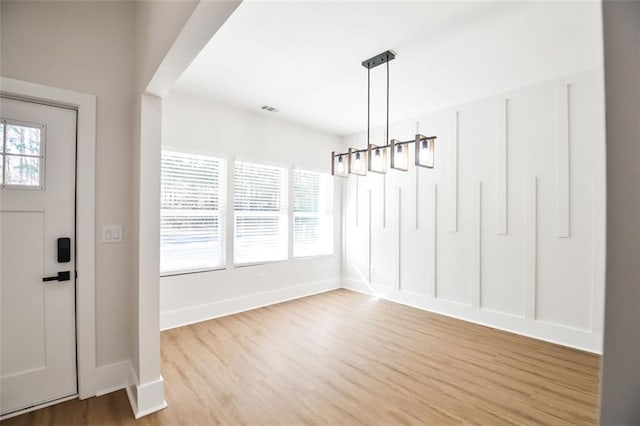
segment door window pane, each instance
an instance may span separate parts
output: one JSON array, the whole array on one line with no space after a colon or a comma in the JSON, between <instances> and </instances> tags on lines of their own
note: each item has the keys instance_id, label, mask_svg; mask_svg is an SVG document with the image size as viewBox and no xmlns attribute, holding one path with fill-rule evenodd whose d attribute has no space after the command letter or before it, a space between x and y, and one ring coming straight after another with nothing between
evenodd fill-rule
<instances>
[{"instance_id":1,"label":"door window pane","mask_svg":"<svg viewBox=\"0 0 640 426\"><path fill-rule=\"evenodd\" d=\"M40 186L40 158L36 157L12 156L7 154L6 159L5 184L9 185L30 186Z\"/></svg>"},{"instance_id":2,"label":"door window pane","mask_svg":"<svg viewBox=\"0 0 640 426\"><path fill-rule=\"evenodd\" d=\"M23 187L44 188L43 178L44 156L44 136L45 125L14 122L8 119L2 119L0 123L0 184L2 188L21 189Z\"/></svg>"},{"instance_id":3,"label":"door window pane","mask_svg":"<svg viewBox=\"0 0 640 426\"><path fill-rule=\"evenodd\" d=\"M13 154L26 155L41 156L41 139L42 129L39 127L30 127L13 124L7 124L6 141L6 152Z\"/></svg>"}]
</instances>

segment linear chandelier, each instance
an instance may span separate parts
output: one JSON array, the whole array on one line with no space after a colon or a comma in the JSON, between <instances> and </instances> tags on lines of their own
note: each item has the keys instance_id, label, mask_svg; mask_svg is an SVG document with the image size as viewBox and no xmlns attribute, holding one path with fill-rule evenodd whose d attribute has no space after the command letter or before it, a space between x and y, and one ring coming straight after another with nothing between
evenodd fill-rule
<instances>
[{"instance_id":1,"label":"linear chandelier","mask_svg":"<svg viewBox=\"0 0 640 426\"><path fill-rule=\"evenodd\" d=\"M394 139L389 140L389 62L395 58L395 54L390 51L386 51L364 61L361 63L367 70L367 148L362 149L350 148L344 153L331 152L331 171L333 176L347 177L351 174L365 176L367 171L384 174L387 170L387 158L390 158L390 168L403 171L409 171L409 154L410 144L414 144L416 166L430 168L434 168L434 153L436 136L425 136L417 133L414 140L402 141ZM379 146L370 143L370 75L371 69L386 63L386 126L385 141L389 141L384 145Z\"/></svg>"}]
</instances>

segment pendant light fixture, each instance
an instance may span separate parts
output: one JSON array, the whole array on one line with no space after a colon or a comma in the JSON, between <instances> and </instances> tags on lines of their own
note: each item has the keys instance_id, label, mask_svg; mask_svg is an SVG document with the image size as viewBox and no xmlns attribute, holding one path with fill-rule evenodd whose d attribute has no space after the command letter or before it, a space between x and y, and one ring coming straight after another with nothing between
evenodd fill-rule
<instances>
[{"instance_id":1,"label":"pendant light fixture","mask_svg":"<svg viewBox=\"0 0 640 426\"><path fill-rule=\"evenodd\" d=\"M397 57L392 51L387 51L363 61L362 65L367 69L367 149L349 148L347 153L331 152L331 167L332 175L346 178L350 174L365 176L367 171L384 174L387 170L387 157L390 157L390 168L407 172L409 168L409 154L410 144L415 144L415 165L420 167L433 168L436 136L424 136L417 133L414 140L402 141L393 139L389 140L389 62ZM380 146L370 143L370 75L371 69L386 63L386 121L385 144Z\"/></svg>"},{"instance_id":2,"label":"pendant light fixture","mask_svg":"<svg viewBox=\"0 0 640 426\"><path fill-rule=\"evenodd\" d=\"M368 150L364 149L359 150L354 148L350 148L348 153L349 157L349 173L357 175L365 176L367 171L367 165L368 163L367 158Z\"/></svg>"},{"instance_id":3,"label":"pendant light fixture","mask_svg":"<svg viewBox=\"0 0 640 426\"><path fill-rule=\"evenodd\" d=\"M369 162L368 167L369 171L383 174L386 173L387 167L387 148L372 144L369 144L368 155Z\"/></svg>"},{"instance_id":4,"label":"pendant light fixture","mask_svg":"<svg viewBox=\"0 0 640 426\"><path fill-rule=\"evenodd\" d=\"M334 151L332 154L332 164L331 171L332 175L337 176L344 177L348 177L349 165L348 166L349 160L349 156L346 154L338 154Z\"/></svg>"},{"instance_id":5,"label":"pendant light fixture","mask_svg":"<svg viewBox=\"0 0 640 426\"><path fill-rule=\"evenodd\" d=\"M415 165L428 168L434 168L434 157L435 143L436 137L426 137L420 134L416 134L415 145Z\"/></svg>"}]
</instances>

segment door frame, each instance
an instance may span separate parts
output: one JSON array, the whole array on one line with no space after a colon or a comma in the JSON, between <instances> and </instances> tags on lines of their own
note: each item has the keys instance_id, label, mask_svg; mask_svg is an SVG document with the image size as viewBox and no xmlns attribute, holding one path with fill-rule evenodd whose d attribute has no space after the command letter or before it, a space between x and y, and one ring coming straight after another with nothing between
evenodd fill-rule
<instances>
[{"instance_id":1,"label":"door frame","mask_svg":"<svg viewBox=\"0 0 640 426\"><path fill-rule=\"evenodd\" d=\"M95 168L96 136L96 96L79 92L8 78L0 77L0 94L27 101L70 108L77 111L76 151L76 254L76 338L78 393L80 400L96 395L95 302Z\"/></svg>"}]
</instances>

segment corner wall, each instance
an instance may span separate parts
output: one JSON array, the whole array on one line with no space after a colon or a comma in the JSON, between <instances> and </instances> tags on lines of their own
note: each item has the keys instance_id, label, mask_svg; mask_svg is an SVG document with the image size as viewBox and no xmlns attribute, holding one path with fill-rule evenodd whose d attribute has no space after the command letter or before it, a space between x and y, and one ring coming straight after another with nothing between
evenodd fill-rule
<instances>
[{"instance_id":1,"label":"corner wall","mask_svg":"<svg viewBox=\"0 0 640 426\"><path fill-rule=\"evenodd\" d=\"M602 365L600 423L604 425L621 424L640 424L640 212L640 2L605 1L603 5L606 93L607 157L607 282L604 351Z\"/></svg>"},{"instance_id":2,"label":"corner wall","mask_svg":"<svg viewBox=\"0 0 640 426\"><path fill-rule=\"evenodd\" d=\"M409 172L392 170L385 174L347 179L344 202L345 244L345 286L416 307L598 353L602 349L605 219L605 162L603 88L601 72L590 72L546 83L393 124L389 136L402 140L412 139L416 132L437 136L435 170L411 167ZM346 146L366 146L366 134L343 138ZM382 144L383 132L373 132L372 143Z\"/></svg>"},{"instance_id":3,"label":"corner wall","mask_svg":"<svg viewBox=\"0 0 640 426\"><path fill-rule=\"evenodd\" d=\"M130 357L130 326L132 319L130 303L133 234L131 212L132 153L133 105L132 90L134 82L133 26L134 4L126 2L47 2L1 1L1 65L0 72L2 76L91 94L97 97L96 131L95 230L96 366L95 391L99 392L116 385L114 370L127 372L126 366ZM107 224L121 224L124 228L124 241L120 244L102 244L101 239L101 227ZM121 388L125 382L117 382Z\"/></svg>"},{"instance_id":4,"label":"corner wall","mask_svg":"<svg viewBox=\"0 0 640 426\"><path fill-rule=\"evenodd\" d=\"M186 152L221 156L227 158L227 170L231 170L231 162L236 159L299 167L328 172L330 152L339 148L340 137L285 122L261 112L246 111L189 95L172 92L164 98L162 128L163 148ZM334 181L334 208L336 212L334 226L334 255L328 256L298 258L252 266L234 267L230 264L224 269L214 271L162 277L160 281L160 327L166 329L179 326L340 287L341 264L340 233L341 181ZM228 211L226 219L231 220L232 211ZM228 252L231 246L227 237Z\"/></svg>"}]
</instances>

